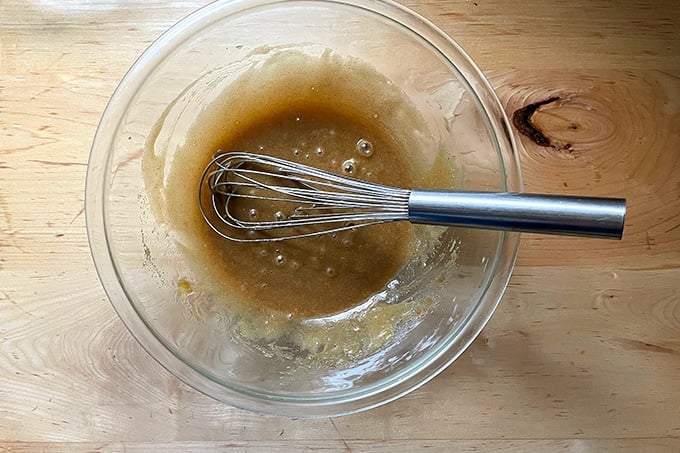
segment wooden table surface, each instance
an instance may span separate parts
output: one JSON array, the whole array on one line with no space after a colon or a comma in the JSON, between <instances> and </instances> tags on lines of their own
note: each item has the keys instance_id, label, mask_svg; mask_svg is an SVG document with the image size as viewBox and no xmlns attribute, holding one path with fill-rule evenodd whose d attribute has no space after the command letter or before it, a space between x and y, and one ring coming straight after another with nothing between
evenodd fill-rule
<instances>
[{"instance_id":1,"label":"wooden table surface","mask_svg":"<svg viewBox=\"0 0 680 453\"><path fill-rule=\"evenodd\" d=\"M134 59L167 27L207 2L159 0L1 0L0 5L0 451L158 450L225 449L240 451L304 450L409 452L430 447L427 451L680 451L680 3L673 1L602 1L408 0L407 5L433 20L460 43L487 74L509 115L528 104L560 97L536 110L530 121L544 138L518 135L526 190L563 193L628 197L630 207L622 242L524 235L518 263L502 304L480 337L456 363L423 388L389 405L356 415L331 419L297 420L256 415L217 403L174 378L143 351L117 318L100 285L89 253L83 209L86 165L93 134L109 96Z\"/></svg>"}]
</instances>

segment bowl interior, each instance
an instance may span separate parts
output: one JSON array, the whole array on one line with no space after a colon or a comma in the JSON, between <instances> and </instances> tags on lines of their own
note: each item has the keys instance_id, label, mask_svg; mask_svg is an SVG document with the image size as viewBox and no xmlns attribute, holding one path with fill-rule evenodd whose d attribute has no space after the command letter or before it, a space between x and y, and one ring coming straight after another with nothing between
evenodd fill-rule
<instances>
[{"instance_id":1,"label":"bowl interior","mask_svg":"<svg viewBox=\"0 0 680 453\"><path fill-rule=\"evenodd\" d=\"M233 320L229 309L200 292L182 286L199 278L178 237L155 215L143 174L144 152L165 153L166 165L170 166L175 152L182 152L196 119L242 76L291 50L313 59L330 52L340 58L354 58L374 68L407 97L423 121L413 129L420 159L431 166L442 149L450 156L458 190L521 191L520 175L504 113L488 84L468 57L449 39L424 20L394 3L362 1L347 2L319 1L258 1L217 3L200 10L168 31L136 62L115 93L103 117L92 149L87 184L87 219L93 255L102 280L114 306L133 334L158 361L192 386L227 403L254 410L299 416L330 415L360 410L389 401L427 381L457 357L479 332L497 305L513 265L519 235L451 228L427 230L434 239L426 254L405 264L398 279L407 283L391 293L388 287L380 305L383 327L365 324L366 313L323 320L325 325L311 320L300 329L336 332L324 347L336 353L316 354L314 361L282 332L277 339L246 334L263 318Z\"/></svg>"}]
</instances>

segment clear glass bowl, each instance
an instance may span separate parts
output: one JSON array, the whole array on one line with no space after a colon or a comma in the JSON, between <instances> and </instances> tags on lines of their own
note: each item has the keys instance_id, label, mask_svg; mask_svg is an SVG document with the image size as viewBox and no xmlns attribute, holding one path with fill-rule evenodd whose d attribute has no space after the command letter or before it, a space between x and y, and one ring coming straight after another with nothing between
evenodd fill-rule
<instances>
[{"instance_id":1,"label":"clear glass bowl","mask_svg":"<svg viewBox=\"0 0 680 453\"><path fill-rule=\"evenodd\" d=\"M146 141L162 117L163 147L178 147L198 113L217 96L233 76L255 60L261 61L278 49L297 49L310 53L329 48L336 54L360 59L384 75L410 99L428 124L430 145L446 148L455 162L458 190L521 191L521 176L514 143L504 111L485 77L459 46L427 20L394 2L365 0L331 1L236 0L211 4L182 20L158 39L131 68L114 93L104 113L94 139L87 173L86 212L90 245L99 276L114 307L133 335L156 360L190 386L230 405L271 414L308 417L338 415L368 409L393 400L419 387L447 367L468 347L492 315L509 280L519 244L519 234L459 229L440 229L439 245L421 267L410 267L413 292L396 294L397 304L411 304L414 292L429 299L428 307L399 329L379 348L367 350L347 362L311 366L303 355L246 343L231 335L228 312L220 312L208 302L178 296L178 280L193 272L171 234L151 212L142 173L142 156ZM336 328L350 328L340 323Z\"/></svg>"}]
</instances>

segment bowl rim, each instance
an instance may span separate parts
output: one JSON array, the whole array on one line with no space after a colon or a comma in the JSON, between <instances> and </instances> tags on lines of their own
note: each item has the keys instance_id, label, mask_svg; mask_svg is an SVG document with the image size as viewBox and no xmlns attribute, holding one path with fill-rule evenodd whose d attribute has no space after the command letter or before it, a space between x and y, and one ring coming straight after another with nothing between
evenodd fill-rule
<instances>
[{"instance_id":1,"label":"bowl rim","mask_svg":"<svg viewBox=\"0 0 680 453\"><path fill-rule=\"evenodd\" d=\"M516 143L506 114L495 92L482 72L470 57L456 42L433 23L410 9L391 0L228 0L211 3L190 14L168 29L141 54L122 79L107 104L94 137L88 162L85 192L85 208L88 238L95 267L107 295L118 315L137 342L160 364L172 374L200 392L229 405L261 413L299 417L320 417L344 415L370 409L388 403L424 385L454 362L476 338L493 314L509 281L518 254L520 234L508 232L501 233L481 298L458 330L454 330L441 342L439 347L400 372L387 378L389 385L374 385L366 390L351 392L349 399L346 395L312 398L292 398L238 390L234 387L225 387L175 355L131 303L108 246L105 206L105 184L112 157L110 150L125 113L139 88L166 56L204 27L246 10L284 3L322 3L354 7L378 14L412 31L429 43L456 71L461 68L446 56L453 50L464 63L478 86L474 85L461 73L470 93L474 95L486 118L499 158L504 186L514 192L522 192L522 175ZM500 145L499 134L507 146ZM449 353L457 343L457 351ZM439 47L448 47L448 54Z\"/></svg>"}]
</instances>

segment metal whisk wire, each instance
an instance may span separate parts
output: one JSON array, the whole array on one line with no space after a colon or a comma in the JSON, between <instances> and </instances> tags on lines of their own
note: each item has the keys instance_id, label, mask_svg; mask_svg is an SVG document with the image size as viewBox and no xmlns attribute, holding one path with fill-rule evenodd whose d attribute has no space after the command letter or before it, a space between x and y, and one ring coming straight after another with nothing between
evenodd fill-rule
<instances>
[{"instance_id":1,"label":"metal whisk wire","mask_svg":"<svg viewBox=\"0 0 680 453\"><path fill-rule=\"evenodd\" d=\"M203 216L210 227L222 237L241 242L273 241L335 233L364 226L407 219L409 190L394 188L331 173L312 167L273 157L243 152L218 152L203 172L199 189L199 205ZM254 211L237 206L240 199L292 207L289 214L283 214L282 210L275 210L272 220L259 220ZM203 187L209 188L212 209L208 211L204 208ZM282 234L263 234L280 231ZM248 234L243 237L244 229Z\"/></svg>"}]
</instances>

